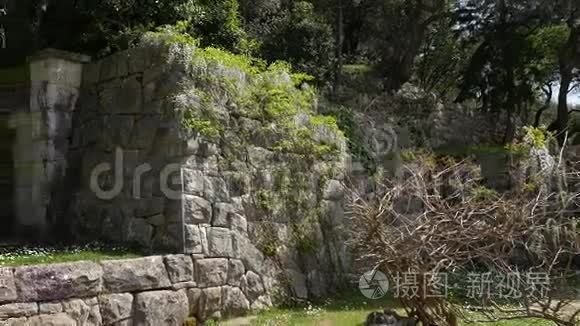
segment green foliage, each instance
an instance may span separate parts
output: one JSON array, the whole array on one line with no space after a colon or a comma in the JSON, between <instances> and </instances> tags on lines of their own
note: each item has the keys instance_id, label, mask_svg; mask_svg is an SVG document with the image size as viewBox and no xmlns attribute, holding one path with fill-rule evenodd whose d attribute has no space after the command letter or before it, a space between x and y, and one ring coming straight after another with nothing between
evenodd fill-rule
<instances>
[{"instance_id":1,"label":"green foliage","mask_svg":"<svg viewBox=\"0 0 580 326\"><path fill-rule=\"evenodd\" d=\"M328 78L334 59L334 38L332 29L321 16L315 13L314 7L310 2L302 1L293 2L289 9L279 11L272 20L270 28L256 36L262 41L261 53L264 58L272 62L281 60L287 61L298 70L307 72L321 79Z\"/></svg>"}]
</instances>

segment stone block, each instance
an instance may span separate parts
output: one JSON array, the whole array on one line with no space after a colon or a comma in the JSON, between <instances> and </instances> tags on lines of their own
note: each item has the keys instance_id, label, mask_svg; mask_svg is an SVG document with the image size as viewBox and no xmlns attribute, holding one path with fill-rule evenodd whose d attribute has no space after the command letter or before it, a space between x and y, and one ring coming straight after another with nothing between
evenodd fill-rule
<instances>
[{"instance_id":1,"label":"stone block","mask_svg":"<svg viewBox=\"0 0 580 326\"><path fill-rule=\"evenodd\" d=\"M222 310L223 312L222 317L227 316L238 316L243 314L247 312L250 308L250 303L243 293L239 287L224 286L222 289Z\"/></svg>"},{"instance_id":2,"label":"stone block","mask_svg":"<svg viewBox=\"0 0 580 326\"><path fill-rule=\"evenodd\" d=\"M206 229L207 231L208 253L210 257L225 257L229 258L234 256L232 242L232 238L230 230L226 228L211 227Z\"/></svg>"},{"instance_id":3,"label":"stone block","mask_svg":"<svg viewBox=\"0 0 580 326\"><path fill-rule=\"evenodd\" d=\"M11 303L9 304L0 305L0 319L16 318L23 317L29 317L38 314L39 307L37 303Z\"/></svg>"},{"instance_id":4,"label":"stone block","mask_svg":"<svg viewBox=\"0 0 580 326\"><path fill-rule=\"evenodd\" d=\"M324 189L323 192L323 198L326 200L338 201L343 199L344 197L344 187L340 181L336 180L329 180L326 184Z\"/></svg>"},{"instance_id":5,"label":"stone block","mask_svg":"<svg viewBox=\"0 0 580 326\"><path fill-rule=\"evenodd\" d=\"M154 291L139 293L135 295L135 306L134 324L142 326L156 326L160 325L175 326L182 326L189 315L189 308L188 299L184 289L180 291Z\"/></svg>"},{"instance_id":6,"label":"stone block","mask_svg":"<svg viewBox=\"0 0 580 326\"><path fill-rule=\"evenodd\" d=\"M265 291L261 277L257 274L251 271L248 271L245 276L246 277L241 278L240 286L242 290L245 294L247 298L253 301L257 299L261 295L265 293Z\"/></svg>"},{"instance_id":7,"label":"stone block","mask_svg":"<svg viewBox=\"0 0 580 326\"><path fill-rule=\"evenodd\" d=\"M195 263L196 281L199 287L203 288L210 287L225 285L227 281L228 271L228 259L222 258L210 258L206 259L196 260Z\"/></svg>"},{"instance_id":8,"label":"stone block","mask_svg":"<svg viewBox=\"0 0 580 326\"><path fill-rule=\"evenodd\" d=\"M109 261L105 261L101 262L104 273L104 285L106 290L112 293L114 293L151 290L169 287L171 284L161 256L148 257L133 259Z\"/></svg>"},{"instance_id":9,"label":"stone block","mask_svg":"<svg viewBox=\"0 0 580 326\"><path fill-rule=\"evenodd\" d=\"M202 171L189 169L183 169L184 177L184 183L185 191L189 194L197 195L199 196L203 195L204 187L204 174Z\"/></svg>"},{"instance_id":10,"label":"stone block","mask_svg":"<svg viewBox=\"0 0 580 326\"><path fill-rule=\"evenodd\" d=\"M188 282L193 281L194 276L193 263L192 258L188 255L168 255L164 257L165 264L170 278L172 283Z\"/></svg>"},{"instance_id":11,"label":"stone block","mask_svg":"<svg viewBox=\"0 0 580 326\"><path fill-rule=\"evenodd\" d=\"M38 301L48 301L65 299L75 297L83 297L99 295L103 288L103 269L98 264L91 262L76 262L69 263L46 265L16 267L14 271L15 284L19 294L19 300L27 302Z\"/></svg>"},{"instance_id":12,"label":"stone block","mask_svg":"<svg viewBox=\"0 0 580 326\"><path fill-rule=\"evenodd\" d=\"M200 197L189 195L184 195L183 198L184 219L186 223L195 224L210 224L212 212L211 204L206 200Z\"/></svg>"},{"instance_id":13,"label":"stone block","mask_svg":"<svg viewBox=\"0 0 580 326\"><path fill-rule=\"evenodd\" d=\"M35 316L28 319L29 326L44 326L48 325L53 326L77 326L77 322L72 318L65 313L59 313L55 314L48 314Z\"/></svg>"},{"instance_id":14,"label":"stone block","mask_svg":"<svg viewBox=\"0 0 580 326\"><path fill-rule=\"evenodd\" d=\"M245 266L246 270L250 270L260 274L264 260L264 256L262 252L255 247L247 237L233 231L233 242L234 258L241 259Z\"/></svg>"},{"instance_id":15,"label":"stone block","mask_svg":"<svg viewBox=\"0 0 580 326\"><path fill-rule=\"evenodd\" d=\"M219 287L210 287L202 290L198 312L198 317L203 320L206 320L210 318L221 318L222 300L222 289Z\"/></svg>"},{"instance_id":16,"label":"stone block","mask_svg":"<svg viewBox=\"0 0 580 326\"><path fill-rule=\"evenodd\" d=\"M42 314L53 314L63 312L63 307L61 302L43 302L39 303L39 313Z\"/></svg>"},{"instance_id":17,"label":"stone block","mask_svg":"<svg viewBox=\"0 0 580 326\"><path fill-rule=\"evenodd\" d=\"M76 321L77 325L98 326L102 325L102 320L100 310L97 302L94 300L70 299L62 302L63 310L69 316Z\"/></svg>"},{"instance_id":18,"label":"stone block","mask_svg":"<svg viewBox=\"0 0 580 326\"><path fill-rule=\"evenodd\" d=\"M219 177L204 177L204 198L212 202L229 202L230 200L229 192L227 188L227 185L223 178Z\"/></svg>"},{"instance_id":19,"label":"stone block","mask_svg":"<svg viewBox=\"0 0 580 326\"><path fill-rule=\"evenodd\" d=\"M243 262L240 260L234 259L230 259L228 262L228 271L227 284L233 286L240 286L240 282L242 278L245 274L245 270Z\"/></svg>"},{"instance_id":20,"label":"stone block","mask_svg":"<svg viewBox=\"0 0 580 326\"><path fill-rule=\"evenodd\" d=\"M193 225L187 224L183 226L185 239L184 238L185 253L192 254L198 254L203 253L203 250L200 227L197 225Z\"/></svg>"},{"instance_id":21,"label":"stone block","mask_svg":"<svg viewBox=\"0 0 580 326\"><path fill-rule=\"evenodd\" d=\"M101 295L98 299L103 322L106 325L110 325L126 320L128 320L132 317L133 295L129 293L119 293L117 294Z\"/></svg>"},{"instance_id":22,"label":"stone block","mask_svg":"<svg viewBox=\"0 0 580 326\"><path fill-rule=\"evenodd\" d=\"M0 303L5 302L14 302L17 298L17 294L13 271L11 268L0 268Z\"/></svg>"}]
</instances>

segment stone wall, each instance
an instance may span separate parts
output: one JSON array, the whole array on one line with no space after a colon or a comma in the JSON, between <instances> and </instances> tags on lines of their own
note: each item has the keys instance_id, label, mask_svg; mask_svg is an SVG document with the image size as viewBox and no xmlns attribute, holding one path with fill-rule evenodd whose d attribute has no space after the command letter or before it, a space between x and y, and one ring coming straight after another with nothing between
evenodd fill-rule
<instances>
[{"instance_id":1,"label":"stone wall","mask_svg":"<svg viewBox=\"0 0 580 326\"><path fill-rule=\"evenodd\" d=\"M264 287L255 280L256 275L251 272L244 274L238 267L244 265L240 260L221 258L198 259L189 255L168 255L123 260L96 262L78 262L36 266L8 267L0 268L0 324L33 326L56 325L65 326L86 325L170 325L181 326L189 316L199 320L236 315L253 308L262 308L261 296L265 293Z\"/></svg>"},{"instance_id":2,"label":"stone wall","mask_svg":"<svg viewBox=\"0 0 580 326\"><path fill-rule=\"evenodd\" d=\"M297 153L275 151L267 123L238 113L238 103L226 94L215 96L213 106L224 123L223 135L217 139L184 131L179 114L181 106L195 107L200 104L197 90L220 92L210 83L200 83L197 72L173 57L171 48L143 46L85 65L79 107L72 119L72 133L67 176L71 198L65 223L78 240L97 239L122 243L132 243L152 252L184 253L193 255L200 285L211 288L227 275L230 283L245 290L246 300L235 300L238 309L271 305L277 294L289 294L302 299L321 295L345 285L344 280L350 265L344 234L344 192L342 184L348 159L344 140L334 131L319 127L315 138L334 143L339 150L336 156L322 158L306 157ZM242 71L208 64L212 77L238 81L237 87L245 87L246 77ZM214 288L206 290L209 302L219 307L220 297L238 296L240 291ZM294 117L295 123L308 123L308 115Z\"/></svg>"}]
</instances>

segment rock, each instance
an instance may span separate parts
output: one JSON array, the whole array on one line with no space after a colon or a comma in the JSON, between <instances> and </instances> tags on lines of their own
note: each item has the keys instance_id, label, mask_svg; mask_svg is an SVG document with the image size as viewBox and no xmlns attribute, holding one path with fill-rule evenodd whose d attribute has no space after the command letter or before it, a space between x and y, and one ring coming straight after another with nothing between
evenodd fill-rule
<instances>
[{"instance_id":1,"label":"rock","mask_svg":"<svg viewBox=\"0 0 580 326\"><path fill-rule=\"evenodd\" d=\"M185 191L189 194L196 195L200 196L203 195L204 187L204 175L202 171L189 169L183 169Z\"/></svg>"},{"instance_id":2,"label":"rock","mask_svg":"<svg viewBox=\"0 0 580 326\"><path fill-rule=\"evenodd\" d=\"M323 194L323 198L326 200L330 200L335 201L342 200L344 196L344 188L340 181L334 180L329 180L326 184Z\"/></svg>"},{"instance_id":3,"label":"rock","mask_svg":"<svg viewBox=\"0 0 580 326\"><path fill-rule=\"evenodd\" d=\"M77 326L76 321L65 313L57 313L59 314L41 315L35 316L28 319L28 322L30 326Z\"/></svg>"},{"instance_id":4,"label":"rock","mask_svg":"<svg viewBox=\"0 0 580 326\"><path fill-rule=\"evenodd\" d=\"M211 219L212 215L212 210L211 205L208 201L203 198L191 195L183 195L183 209L184 219L186 223L195 224L210 224Z\"/></svg>"},{"instance_id":5,"label":"rock","mask_svg":"<svg viewBox=\"0 0 580 326\"><path fill-rule=\"evenodd\" d=\"M17 299L16 285L15 284L13 270L10 268L0 268L0 302L12 302Z\"/></svg>"},{"instance_id":6,"label":"rock","mask_svg":"<svg viewBox=\"0 0 580 326\"><path fill-rule=\"evenodd\" d=\"M224 258L211 258L207 259L196 260L195 263L196 281L199 287L205 288L206 287L211 287L225 285L227 281L228 259Z\"/></svg>"},{"instance_id":7,"label":"rock","mask_svg":"<svg viewBox=\"0 0 580 326\"><path fill-rule=\"evenodd\" d=\"M245 273L244 263L240 260L234 259L230 259L228 262L228 271L227 284L229 285L236 286L240 286L240 282Z\"/></svg>"},{"instance_id":8,"label":"rock","mask_svg":"<svg viewBox=\"0 0 580 326\"><path fill-rule=\"evenodd\" d=\"M27 318L26 317L22 317L20 318L10 318L6 320L2 321L0 321L0 325L7 326L30 326L30 325Z\"/></svg>"},{"instance_id":9,"label":"rock","mask_svg":"<svg viewBox=\"0 0 580 326\"><path fill-rule=\"evenodd\" d=\"M236 204L226 203L218 203L214 204L212 226L217 227L225 227L243 234L247 233L247 222L244 216L242 215L244 210L240 198L240 203Z\"/></svg>"},{"instance_id":10,"label":"rock","mask_svg":"<svg viewBox=\"0 0 580 326\"><path fill-rule=\"evenodd\" d=\"M154 291L139 293L135 295L135 306L134 324L141 326L157 326L161 325L174 326L182 326L189 315L189 308L188 299L184 290L180 291Z\"/></svg>"},{"instance_id":11,"label":"rock","mask_svg":"<svg viewBox=\"0 0 580 326\"><path fill-rule=\"evenodd\" d=\"M197 314L200 306L202 293L202 290L198 288L192 288L187 290L187 295L189 303L189 311L194 313L196 316Z\"/></svg>"},{"instance_id":12,"label":"rock","mask_svg":"<svg viewBox=\"0 0 580 326\"><path fill-rule=\"evenodd\" d=\"M240 288L228 286L224 286L222 289L222 310L224 315L229 316L238 316L246 312L250 309L250 304L248 300L245 296Z\"/></svg>"},{"instance_id":13,"label":"rock","mask_svg":"<svg viewBox=\"0 0 580 326\"><path fill-rule=\"evenodd\" d=\"M108 325L127 320L132 317L133 294L128 293L123 293L119 294L102 295L98 297L102 318L104 324Z\"/></svg>"},{"instance_id":14,"label":"rock","mask_svg":"<svg viewBox=\"0 0 580 326\"><path fill-rule=\"evenodd\" d=\"M248 238L236 232L233 232L233 243L234 257L242 260L247 270L251 270L257 273L260 273L264 259L264 255L252 244Z\"/></svg>"},{"instance_id":15,"label":"rock","mask_svg":"<svg viewBox=\"0 0 580 326\"><path fill-rule=\"evenodd\" d=\"M0 319L16 318L23 317L29 317L38 314L39 308L37 303L11 303L9 304L0 305Z\"/></svg>"},{"instance_id":16,"label":"rock","mask_svg":"<svg viewBox=\"0 0 580 326\"><path fill-rule=\"evenodd\" d=\"M198 225L186 224L184 227L184 234L185 238L184 241L185 249L185 253L192 254L198 254L203 253L203 249L201 235L200 227Z\"/></svg>"},{"instance_id":17,"label":"rock","mask_svg":"<svg viewBox=\"0 0 580 326\"><path fill-rule=\"evenodd\" d=\"M103 267L104 275L104 284L106 289L110 292L114 293L140 291L170 287L171 285L162 257L157 256L133 259L110 261L105 261L101 263Z\"/></svg>"},{"instance_id":18,"label":"rock","mask_svg":"<svg viewBox=\"0 0 580 326\"><path fill-rule=\"evenodd\" d=\"M233 257L232 237L230 230L225 228L212 227L207 229L208 231L207 235L208 239L208 252L210 257Z\"/></svg>"},{"instance_id":19,"label":"rock","mask_svg":"<svg viewBox=\"0 0 580 326\"><path fill-rule=\"evenodd\" d=\"M39 301L49 301L65 299L73 297L79 297L96 296L102 291L103 285L102 277L103 275L103 269L98 264L91 262L76 262L71 263L31 266L24 266L15 268L14 275L16 285L19 295L19 300L28 302Z\"/></svg>"},{"instance_id":20,"label":"rock","mask_svg":"<svg viewBox=\"0 0 580 326\"><path fill-rule=\"evenodd\" d=\"M77 325L85 325L89 326L96 325L102 325L102 320L98 304L93 304L84 301L80 299L73 299L62 302L63 311L77 322Z\"/></svg>"},{"instance_id":21,"label":"rock","mask_svg":"<svg viewBox=\"0 0 580 326\"><path fill-rule=\"evenodd\" d=\"M292 288L294 294L297 298L304 299L308 299L308 289L306 283L306 278L301 272L294 270L287 270L288 281L289 281Z\"/></svg>"},{"instance_id":22,"label":"rock","mask_svg":"<svg viewBox=\"0 0 580 326\"><path fill-rule=\"evenodd\" d=\"M264 310L269 308L273 306L272 302L269 296L265 295L258 297L251 305L251 309L257 311Z\"/></svg>"},{"instance_id":23,"label":"rock","mask_svg":"<svg viewBox=\"0 0 580 326\"><path fill-rule=\"evenodd\" d=\"M222 300L221 294L222 292L220 287L210 287L202 290L202 294L200 299L200 303L198 313L198 317L202 320L206 320L210 318L221 318Z\"/></svg>"},{"instance_id":24,"label":"rock","mask_svg":"<svg viewBox=\"0 0 580 326\"><path fill-rule=\"evenodd\" d=\"M58 313L63 311L63 308L61 302L47 302L45 303L39 303L39 313L42 314L53 314Z\"/></svg>"},{"instance_id":25,"label":"rock","mask_svg":"<svg viewBox=\"0 0 580 326\"><path fill-rule=\"evenodd\" d=\"M170 279L172 283L176 283L193 281L194 275L193 267L193 263L191 257L187 255L168 255L164 257L165 263L168 273Z\"/></svg>"},{"instance_id":26,"label":"rock","mask_svg":"<svg viewBox=\"0 0 580 326\"><path fill-rule=\"evenodd\" d=\"M230 202L230 197L229 192L227 188L227 185L223 178L219 177L204 177L204 198L212 202L217 202L215 201L224 202Z\"/></svg>"},{"instance_id":27,"label":"rock","mask_svg":"<svg viewBox=\"0 0 580 326\"><path fill-rule=\"evenodd\" d=\"M261 295L265 292L263 284L260 276L255 273L249 270L243 278L242 278L240 286L247 298L253 301L257 299Z\"/></svg>"}]
</instances>

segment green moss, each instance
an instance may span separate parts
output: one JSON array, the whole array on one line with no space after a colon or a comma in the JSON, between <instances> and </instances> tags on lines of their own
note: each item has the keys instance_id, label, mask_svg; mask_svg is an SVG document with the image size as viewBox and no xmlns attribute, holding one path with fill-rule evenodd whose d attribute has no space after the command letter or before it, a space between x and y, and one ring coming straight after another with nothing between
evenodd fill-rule
<instances>
[{"instance_id":1,"label":"green moss","mask_svg":"<svg viewBox=\"0 0 580 326\"><path fill-rule=\"evenodd\" d=\"M214 139L219 137L223 129L214 121L207 119L202 119L190 118L184 120L184 124L188 129L199 133L199 134L211 139Z\"/></svg>"}]
</instances>

